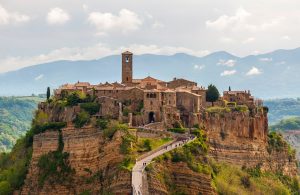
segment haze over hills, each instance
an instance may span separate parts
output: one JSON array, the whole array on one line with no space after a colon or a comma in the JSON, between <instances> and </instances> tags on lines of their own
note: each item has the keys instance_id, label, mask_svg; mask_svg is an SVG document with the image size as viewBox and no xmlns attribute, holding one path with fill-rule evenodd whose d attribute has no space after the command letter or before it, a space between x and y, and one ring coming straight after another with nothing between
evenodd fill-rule
<instances>
[{"instance_id":1,"label":"haze over hills","mask_svg":"<svg viewBox=\"0 0 300 195\"><path fill-rule=\"evenodd\" d=\"M141 78L149 76L164 80L171 80L175 77L183 77L187 79L196 81L200 85L206 86L211 83L216 85L220 91L227 90L229 85L234 90L250 90L254 96L262 98L300 97L300 89L298 86L300 79L298 74L300 70L300 48L291 50L277 50L273 52L259 55L252 55L244 57L238 57L223 51L213 53L203 57L198 57L180 53L171 56L147 54L134 56L134 78ZM0 74L0 95L28 95L34 93L45 93L46 87L56 88L62 84L69 82L86 81L96 84L102 82L109 82L120 81L121 75L121 57L117 54L99 59L87 61L59 61L31 66L18 70Z\"/></svg>"}]
</instances>

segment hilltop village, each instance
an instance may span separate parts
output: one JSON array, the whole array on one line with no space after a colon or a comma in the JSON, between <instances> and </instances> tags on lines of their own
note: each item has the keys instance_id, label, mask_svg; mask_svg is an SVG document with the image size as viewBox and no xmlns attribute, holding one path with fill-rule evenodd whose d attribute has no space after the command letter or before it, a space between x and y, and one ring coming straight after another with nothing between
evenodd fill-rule
<instances>
[{"instance_id":1,"label":"hilltop village","mask_svg":"<svg viewBox=\"0 0 300 195\"><path fill-rule=\"evenodd\" d=\"M93 85L87 82L78 82L74 84L64 84L54 92L56 98L64 98L65 95L77 91L96 97L96 102L101 105L100 110L97 116L106 118L108 116L121 121L129 123L130 126L142 126L151 123L162 122L165 127L171 127L175 121L181 121L185 127L191 127L198 123L199 113L212 104L206 101L206 89L202 86L198 86L196 82L191 81L181 78L175 78L171 81L163 81L149 76L142 79L137 79L133 78L133 53L127 51L122 54L122 82L108 83ZM255 101L253 96L251 96L250 91L224 91L223 96L214 105L224 106L233 101L235 105L245 105L251 109L262 105L262 101L258 100Z\"/></svg>"},{"instance_id":2,"label":"hilltop village","mask_svg":"<svg viewBox=\"0 0 300 195\"><path fill-rule=\"evenodd\" d=\"M206 89L195 82L180 78L175 78L171 81L164 81L149 77L138 79L133 78L133 54L128 51L122 53L122 83L104 83L95 85L85 82L78 82L74 84L65 84L54 91L54 95L50 97L50 88L46 101L39 104L31 128L16 149L22 157L23 169L15 178L20 178L20 182L10 182L16 194L64 194L114 194L118 195L181 194L197 195L202 194L277 194L296 194L299 189L297 177L297 166L294 150L290 148L280 135L268 131L268 108L263 106L262 101L254 98L249 91L225 91L221 97L217 94L216 98L211 99L211 85Z\"/></svg>"}]
</instances>

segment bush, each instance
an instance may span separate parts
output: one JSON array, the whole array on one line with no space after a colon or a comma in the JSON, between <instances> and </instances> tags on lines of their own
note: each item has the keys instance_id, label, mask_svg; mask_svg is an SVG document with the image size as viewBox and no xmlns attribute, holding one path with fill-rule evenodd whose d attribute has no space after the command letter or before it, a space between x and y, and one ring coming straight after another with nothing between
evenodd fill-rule
<instances>
[{"instance_id":1,"label":"bush","mask_svg":"<svg viewBox=\"0 0 300 195\"><path fill-rule=\"evenodd\" d=\"M104 130L104 136L110 139L112 139L112 138L114 134L117 130L126 131L128 130L128 125L124 124L120 124L119 122L115 121L111 121L108 123L108 127L105 129Z\"/></svg>"},{"instance_id":2,"label":"bush","mask_svg":"<svg viewBox=\"0 0 300 195\"><path fill-rule=\"evenodd\" d=\"M102 130L106 129L108 125L108 121L104 119L98 119L96 122L96 127L100 128Z\"/></svg>"},{"instance_id":3,"label":"bush","mask_svg":"<svg viewBox=\"0 0 300 195\"><path fill-rule=\"evenodd\" d=\"M177 133L184 134L186 131L186 129L182 128L171 128L167 130L175 133Z\"/></svg>"},{"instance_id":4,"label":"bush","mask_svg":"<svg viewBox=\"0 0 300 195\"><path fill-rule=\"evenodd\" d=\"M281 134L280 134L276 132L270 132L268 135L268 148L267 148L269 153L270 153L274 150L278 152L281 151L283 151L288 145L285 141Z\"/></svg>"},{"instance_id":5,"label":"bush","mask_svg":"<svg viewBox=\"0 0 300 195\"><path fill-rule=\"evenodd\" d=\"M6 181L1 181L0 184L0 195L5 195L12 194L12 189L10 183L9 183Z\"/></svg>"},{"instance_id":6,"label":"bush","mask_svg":"<svg viewBox=\"0 0 300 195\"><path fill-rule=\"evenodd\" d=\"M46 123L42 125L33 125L32 130L33 134L38 134L46 131L47 130L59 130L65 127L66 127L66 122L49 122L47 123Z\"/></svg>"},{"instance_id":7,"label":"bush","mask_svg":"<svg viewBox=\"0 0 300 195\"><path fill-rule=\"evenodd\" d=\"M180 121L175 121L175 124L174 122L173 127L179 129L183 129L183 126Z\"/></svg>"},{"instance_id":8,"label":"bush","mask_svg":"<svg viewBox=\"0 0 300 195\"><path fill-rule=\"evenodd\" d=\"M88 102L86 103L82 103L80 104L80 108L84 110L90 114L90 115L94 115L99 112L100 106L98 103L92 102Z\"/></svg>"},{"instance_id":9,"label":"bush","mask_svg":"<svg viewBox=\"0 0 300 195\"><path fill-rule=\"evenodd\" d=\"M209 113L219 113L230 112L231 111L230 108L225 107L221 107L215 106L214 107L210 107L205 110Z\"/></svg>"},{"instance_id":10,"label":"bush","mask_svg":"<svg viewBox=\"0 0 300 195\"><path fill-rule=\"evenodd\" d=\"M85 111L80 111L82 112L78 113L76 117L73 121L73 124L74 122L76 128L80 128L87 124L90 120L90 115Z\"/></svg>"},{"instance_id":11,"label":"bush","mask_svg":"<svg viewBox=\"0 0 300 195\"><path fill-rule=\"evenodd\" d=\"M152 149L152 147L149 139L145 139L147 140L144 140L143 146L146 150L147 151L151 151Z\"/></svg>"},{"instance_id":12,"label":"bush","mask_svg":"<svg viewBox=\"0 0 300 195\"><path fill-rule=\"evenodd\" d=\"M234 110L240 112L245 112L249 111L248 107L245 105L237 105Z\"/></svg>"},{"instance_id":13,"label":"bush","mask_svg":"<svg viewBox=\"0 0 300 195\"><path fill-rule=\"evenodd\" d=\"M126 118L129 114L130 110L128 108L124 108L123 111L123 116L126 116Z\"/></svg>"}]
</instances>

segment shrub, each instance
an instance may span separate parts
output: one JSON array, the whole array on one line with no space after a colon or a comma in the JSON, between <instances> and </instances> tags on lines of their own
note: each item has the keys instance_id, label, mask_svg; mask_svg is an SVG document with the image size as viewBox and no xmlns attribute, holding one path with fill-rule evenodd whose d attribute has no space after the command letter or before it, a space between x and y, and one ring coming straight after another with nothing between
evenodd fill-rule
<instances>
[{"instance_id":1,"label":"shrub","mask_svg":"<svg viewBox=\"0 0 300 195\"><path fill-rule=\"evenodd\" d=\"M106 129L108 125L108 120L102 119L98 119L96 122L96 127L97 127L103 130L104 129Z\"/></svg>"},{"instance_id":2,"label":"shrub","mask_svg":"<svg viewBox=\"0 0 300 195\"><path fill-rule=\"evenodd\" d=\"M249 111L248 107L245 105L237 105L234 110L240 112L245 112Z\"/></svg>"},{"instance_id":3,"label":"shrub","mask_svg":"<svg viewBox=\"0 0 300 195\"><path fill-rule=\"evenodd\" d=\"M186 129L182 128L171 128L167 130L175 133L177 133L184 134L186 131Z\"/></svg>"},{"instance_id":4,"label":"shrub","mask_svg":"<svg viewBox=\"0 0 300 195\"><path fill-rule=\"evenodd\" d=\"M152 149L152 147L149 139L145 139L147 140L144 140L143 146L146 150L147 151L151 151Z\"/></svg>"},{"instance_id":5,"label":"shrub","mask_svg":"<svg viewBox=\"0 0 300 195\"><path fill-rule=\"evenodd\" d=\"M129 154L131 151L131 143L134 142L135 142L135 137L132 135L128 133L129 134L124 135L122 138L122 142L120 146L120 152L123 154Z\"/></svg>"},{"instance_id":6,"label":"shrub","mask_svg":"<svg viewBox=\"0 0 300 195\"><path fill-rule=\"evenodd\" d=\"M120 124L119 122L115 121L110 121L108 124L107 128L105 129L104 130L104 136L110 139L112 138L114 134L117 130L126 131L128 130L128 125L124 124Z\"/></svg>"},{"instance_id":7,"label":"shrub","mask_svg":"<svg viewBox=\"0 0 300 195\"><path fill-rule=\"evenodd\" d=\"M76 128L80 128L87 124L90 120L90 115L85 111L80 111L82 112L78 113L76 117L73 121L73 124L74 122Z\"/></svg>"},{"instance_id":8,"label":"shrub","mask_svg":"<svg viewBox=\"0 0 300 195\"><path fill-rule=\"evenodd\" d=\"M123 111L123 116L128 116L130 111L128 108L124 108Z\"/></svg>"},{"instance_id":9,"label":"shrub","mask_svg":"<svg viewBox=\"0 0 300 195\"><path fill-rule=\"evenodd\" d=\"M177 120L176 122L175 120L175 124L174 122L173 127L179 129L183 129L183 126L180 121Z\"/></svg>"},{"instance_id":10,"label":"shrub","mask_svg":"<svg viewBox=\"0 0 300 195\"><path fill-rule=\"evenodd\" d=\"M47 130L59 130L65 127L66 127L66 122L47 122L49 123L45 123L42 125L33 125L32 130L33 134L38 134L46 131Z\"/></svg>"},{"instance_id":11,"label":"shrub","mask_svg":"<svg viewBox=\"0 0 300 195\"><path fill-rule=\"evenodd\" d=\"M70 95L68 95L66 99L67 99L67 105L70 106L74 106L81 102L81 100L78 93L76 92L71 93Z\"/></svg>"},{"instance_id":12,"label":"shrub","mask_svg":"<svg viewBox=\"0 0 300 195\"><path fill-rule=\"evenodd\" d=\"M92 102L88 102L86 103L82 103L80 104L80 108L84 110L90 114L91 115L95 115L98 111L99 113L100 105L98 103Z\"/></svg>"},{"instance_id":13,"label":"shrub","mask_svg":"<svg viewBox=\"0 0 300 195\"><path fill-rule=\"evenodd\" d=\"M281 134L280 134L276 132L270 132L268 135L268 148L267 148L269 153L270 153L274 150L278 151L282 151L287 147L287 143L284 140Z\"/></svg>"},{"instance_id":14,"label":"shrub","mask_svg":"<svg viewBox=\"0 0 300 195\"><path fill-rule=\"evenodd\" d=\"M6 181L1 181L0 184L0 195L7 195L12 193L12 189L10 183Z\"/></svg>"},{"instance_id":15,"label":"shrub","mask_svg":"<svg viewBox=\"0 0 300 195\"><path fill-rule=\"evenodd\" d=\"M214 107L210 107L205 110L209 113L219 113L230 112L231 111L230 108L224 107L220 107L216 106Z\"/></svg>"}]
</instances>

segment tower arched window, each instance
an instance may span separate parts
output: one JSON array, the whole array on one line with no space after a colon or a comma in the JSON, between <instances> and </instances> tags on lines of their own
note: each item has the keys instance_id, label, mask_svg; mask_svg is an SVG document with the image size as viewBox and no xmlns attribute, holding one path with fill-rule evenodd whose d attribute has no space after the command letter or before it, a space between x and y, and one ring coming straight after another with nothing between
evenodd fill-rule
<instances>
[{"instance_id":1,"label":"tower arched window","mask_svg":"<svg viewBox=\"0 0 300 195\"><path fill-rule=\"evenodd\" d=\"M130 62L129 61L129 56L126 56L125 59L126 63Z\"/></svg>"}]
</instances>

